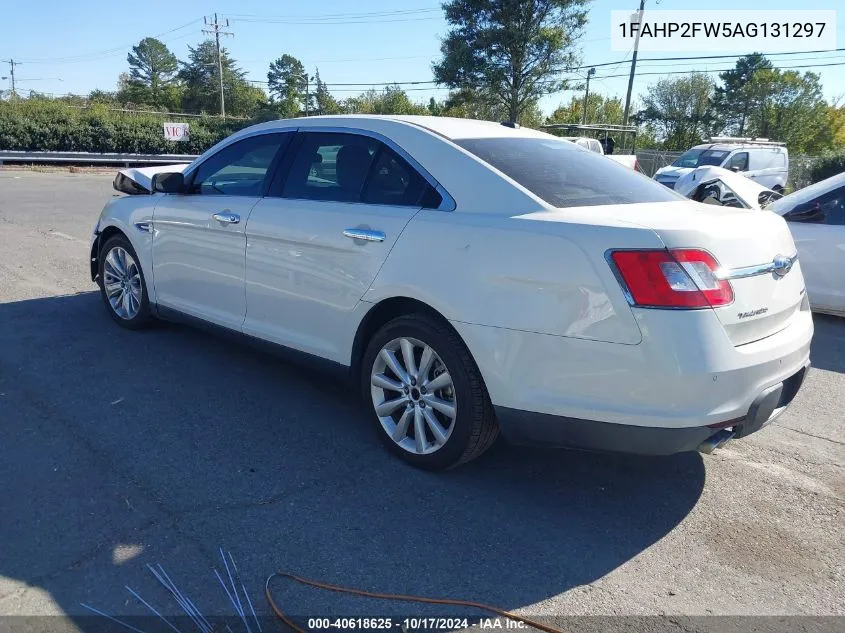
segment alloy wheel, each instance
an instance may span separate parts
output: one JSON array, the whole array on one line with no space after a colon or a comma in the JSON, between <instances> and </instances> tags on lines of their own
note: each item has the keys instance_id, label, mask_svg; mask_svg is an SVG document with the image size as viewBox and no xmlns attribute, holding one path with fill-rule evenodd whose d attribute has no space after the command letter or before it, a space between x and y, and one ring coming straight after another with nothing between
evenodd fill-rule
<instances>
[{"instance_id":1,"label":"alloy wheel","mask_svg":"<svg viewBox=\"0 0 845 633\"><path fill-rule=\"evenodd\" d=\"M125 320L130 320L136 317L141 309L142 291L142 286L140 270L133 257L123 247L116 246L109 251L104 260L103 273L103 285L106 296L112 309L117 316Z\"/></svg>"},{"instance_id":2,"label":"alloy wheel","mask_svg":"<svg viewBox=\"0 0 845 633\"><path fill-rule=\"evenodd\" d=\"M420 455L434 453L446 444L454 428L457 411L457 402L453 380L445 364L432 347L415 338L405 337L394 339L383 346L374 361L370 379L373 406L384 430L394 443L410 453Z\"/></svg>"}]
</instances>

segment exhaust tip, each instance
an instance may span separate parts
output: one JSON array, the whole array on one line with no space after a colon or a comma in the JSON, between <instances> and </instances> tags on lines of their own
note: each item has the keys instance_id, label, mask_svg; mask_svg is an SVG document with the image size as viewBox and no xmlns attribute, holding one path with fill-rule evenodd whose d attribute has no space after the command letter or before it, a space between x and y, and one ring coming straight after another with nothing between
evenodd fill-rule
<instances>
[{"instance_id":1,"label":"exhaust tip","mask_svg":"<svg viewBox=\"0 0 845 633\"><path fill-rule=\"evenodd\" d=\"M721 447L735 436L734 430L724 429L719 431L700 444L697 449L700 453L711 455L716 449Z\"/></svg>"}]
</instances>

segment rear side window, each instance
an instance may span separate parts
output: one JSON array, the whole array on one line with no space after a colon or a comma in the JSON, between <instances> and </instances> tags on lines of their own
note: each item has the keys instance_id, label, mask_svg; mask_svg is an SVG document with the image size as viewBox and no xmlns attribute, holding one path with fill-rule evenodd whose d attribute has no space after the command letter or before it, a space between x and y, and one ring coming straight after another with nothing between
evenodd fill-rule
<instances>
[{"instance_id":1,"label":"rear side window","mask_svg":"<svg viewBox=\"0 0 845 633\"><path fill-rule=\"evenodd\" d=\"M359 202L367 174L380 144L374 139L356 134L322 133L306 133L290 167L284 186L283 197L323 201L352 202Z\"/></svg>"},{"instance_id":2,"label":"rear side window","mask_svg":"<svg viewBox=\"0 0 845 633\"><path fill-rule=\"evenodd\" d=\"M438 207L442 199L426 180L405 160L380 141L364 135L341 133L315 133L303 133L302 142L294 157L284 183L282 197L331 202L340 202L423 207Z\"/></svg>"},{"instance_id":3,"label":"rear side window","mask_svg":"<svg viewBox=\"0 0 845 633\"><path fill-rule=\"evenodd\" d=\"M605 157L592 152L585 152L570 144L556 139L508 137L479 139L457 139L457 144L500 171L554 207L570 207L674 201L685 198L666 187Z\"/></svg>"},{"instance_id":4,"label":"rear side window","mask_svg":"<svg viewBox=\"0 0 845 633\"><path fill-rule=\"evenodd\" d=\"M382 145L363 194L363 202L373 204L379 204L405 206L418 206L427 182L404 160L387 147Z\"/></svg>"}]
</instances>

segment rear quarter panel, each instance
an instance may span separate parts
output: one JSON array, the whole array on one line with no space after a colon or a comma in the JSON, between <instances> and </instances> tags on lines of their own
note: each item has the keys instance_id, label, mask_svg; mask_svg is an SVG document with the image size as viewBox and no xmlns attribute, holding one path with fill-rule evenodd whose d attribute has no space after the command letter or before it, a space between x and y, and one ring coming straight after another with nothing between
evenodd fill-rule
<instances>
[{"instance_id":1,"label":"rear quarter panel","mask_svg":"<svg viewBox=\"0 0 845 633\"><path fill-rule=\"evenodd\" d=\"M374 303L390 297L404 296L423 301L453 321L575 338L634 345L641 341L641 333L616 279L603 257L607 248L659 248L663 245L653 232L636 227L591 225L586 223L589 211L583 217L564 211L538 212L508 217L423 210L408 224L364 299Z\"/></svg>"}]
</instances>

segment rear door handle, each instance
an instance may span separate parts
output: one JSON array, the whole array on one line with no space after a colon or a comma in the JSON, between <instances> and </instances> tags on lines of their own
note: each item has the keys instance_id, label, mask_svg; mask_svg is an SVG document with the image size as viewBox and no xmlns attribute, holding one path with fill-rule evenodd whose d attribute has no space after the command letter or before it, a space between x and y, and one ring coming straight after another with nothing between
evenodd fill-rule
<instances>
[{"instance_id":1,"label":"rear door handle","mask_svg":"<svg viewBox=\"0 0 845 633\"><path fill-rule=\"evenodd\" d=\"M364 229L351 228L343 230L343 235L351 239L373 242L382 242L385 240L386 236L384 232L376 230Z\"/></svg>"},{"instance_id":2,"label":"rear door handle","mask_svg":"<svg viewBox=\"0 0 845 633\"><path fill-rule=\"evenodd\" d=\"M236 224L240 222L240 216L236 214L230 212L214 213L213 215L213 219L219 222L229 224Z\"/></svg>"}]
</instances>

